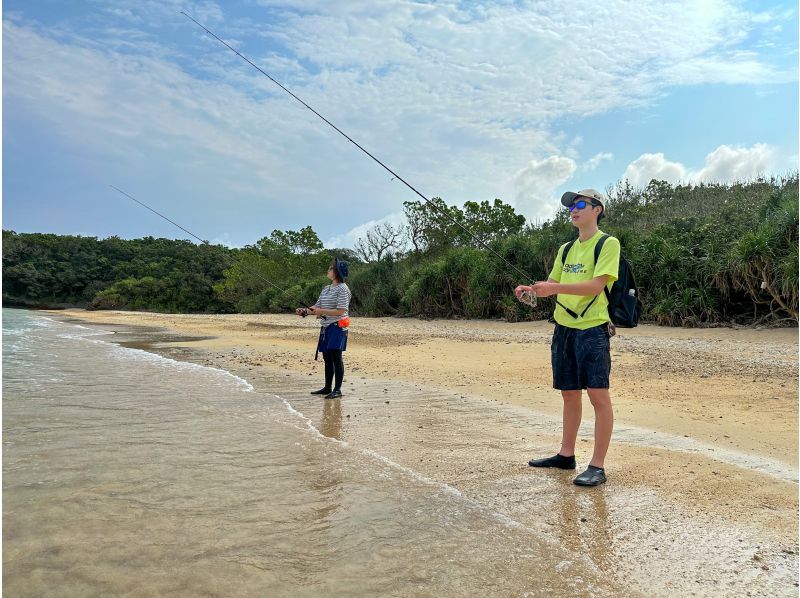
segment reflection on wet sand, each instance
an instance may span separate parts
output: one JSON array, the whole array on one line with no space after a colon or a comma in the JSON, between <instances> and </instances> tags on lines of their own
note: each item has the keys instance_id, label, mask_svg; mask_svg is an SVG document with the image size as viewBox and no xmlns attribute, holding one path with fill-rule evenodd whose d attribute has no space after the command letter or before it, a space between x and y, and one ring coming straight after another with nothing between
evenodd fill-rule
<instances>
[{"instance_id":1,"label":"reflection on wet sand","mask_svg":"<svg viewBox=\"0 0 800 598\"><path fill-rule=\"evenodd\" d=\"M322 435L341 441L342 423L342 408L340 398L333 400L323 400L323 413L319 430Z\"/></svg>"},{"instance_id":2,"label":"reflection on wet sand","mask_svg":"<svg viewBox=\"0 0 800 598\"><path fill-rule=\"evenodd\" d=\"M568 483L575 488L565 488L561 495L561 500L556 501L557 507L557 520L555 534L562 546L575 553L588 555L601 571L611 574L612 558L612 537L604 488L583 488L575 487L568 478L564 483Z\"/></svg>"},{"instance_id":3,"label":"reflection on wet sand","mask_svg":"<svg viewBox=\"0 0 800 598\"><path fill-rule=\"evenodd\" d=\"M341 476L337 475L338 468L334 466L328 467L322 466L312 470L317 474L310 482L310 487L327 499L314 509L314 519L323 525L324 530L329 520L341 507ZM323 436L341 441L341 400L328 400L322 399L323 409L318 430ZM317 456L322 459L326 458L324 453Z\"/></svg>"}]
</instances>

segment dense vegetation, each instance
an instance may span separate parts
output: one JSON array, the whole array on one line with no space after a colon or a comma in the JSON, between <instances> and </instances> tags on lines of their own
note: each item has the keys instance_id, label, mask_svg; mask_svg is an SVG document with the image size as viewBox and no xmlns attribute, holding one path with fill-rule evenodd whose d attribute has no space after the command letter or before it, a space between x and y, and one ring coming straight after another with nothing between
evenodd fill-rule
<instances>
[{"instance_id":1,"label":"dense vegetation","mask_svg":"<svg viewBox=\"0 0 800 598\"><path fill-rule=\"evenodd\" d=\"M326 250L310 226L298 231L274 231L253 245L240 249L153 238L130 240L3 232L3 304L68 304L100 309L124 309L181 312L239 312L286 311L303 302L312 303L326 280L324 273L333 254L351 261L352 312L361 315L411 315L429 317L503 318L511 320L548 318L552 310L552 300L543 300L533 309L515 302L511 289L522 280L494 254L480 247L480 241L535 280L547 277L558 247L576 235L564 211L546 223L526 226L524 217L502 202L468 202L460 209L435 197L434 206L421 202L405 202L406 224L376 226L351 250ZM643 298L645 320L668 325L708 325L732 322L782 324L798 322L798 180L796 174L786 178L721 185L672 185L654 180L645 190L622 184L608 190L607 216L600 228L618 237L635 274Z\"/></svg>"},{"instance_id":2,"label":"dense vegetation","mask_svg":"<svg viewBox=\"0 0 800 598\"><path fill-rule=\"evenodd\" d=\"M113 237L101 241L92 237L64 236L49 234L19 234L3 230L3 304L61 304L113 309L148 310L175 312L231 311L231 306L218 298L212 285L223 278L224 269L230 262L230 251L218 246L196 245L188 241L148 238L125 240Z\"/></svg>"}]
</instances>

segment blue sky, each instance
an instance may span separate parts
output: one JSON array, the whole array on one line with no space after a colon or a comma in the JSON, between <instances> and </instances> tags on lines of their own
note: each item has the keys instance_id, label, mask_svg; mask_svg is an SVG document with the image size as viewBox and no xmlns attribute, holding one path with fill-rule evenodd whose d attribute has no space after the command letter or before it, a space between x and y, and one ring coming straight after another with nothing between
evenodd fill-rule
<instances>
[{"instance_id":1,"label":"blue sky","mask_svg":"<svg viewBox=\"0 0 800 598\"><path fill-rule=\"evenodd\" d=\"M164 0L4 1L3 10L3 228L22 232L186 238L185 234L110 189L113 184L156 208L203 238L241 247L272 232L311 225L328 246L350 246L376 222L400 222L403 202L417 197L283 92L180 14L185 9L324 114L427 196L440 196L451 204L500 198L534 221L552 217L562 191L590 186L603 190L624 178L639 186L656 177L674 182L722 181L789 172L798 166L797 15L795 2L682 1L532 2L455 2L268 0L229 2Z\"/></svg>"}]
</instances>

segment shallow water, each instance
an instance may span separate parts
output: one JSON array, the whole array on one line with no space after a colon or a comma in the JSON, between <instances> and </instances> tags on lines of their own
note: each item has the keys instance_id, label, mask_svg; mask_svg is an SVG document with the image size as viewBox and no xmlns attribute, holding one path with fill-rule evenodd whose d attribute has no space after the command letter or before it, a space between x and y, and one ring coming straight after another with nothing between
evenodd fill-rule
<instances>
[{"instance_id":1,"label":"shallow water","mask_svg":"<svg viewBox=\"0 0 800 598\"><path fill-rule=\"evenodd\" d=\"M615 483L596 489L579 489L570 482L575 473L531 470L526 459L549 452L558 439L560 421L530 410L437 389L347 375L342 401L326 401L307 393L320 384L314 377L282 371L273 363L254 368L244 349L231 355L174 346L180 337L166 332L109 325L89 328L32 313L4 310L4 587L12 595L70 595L469 596L796 595L797 552L785 552L756 526L733 524L667 499L656 490ZM614 441L648 450L712 456L733 472L744 467L794 484L797 474L782 464L651 431L618 426ZM590 446L591 422L581 432L582 448Z\"/></svg>"},{"instance_id":2,"label":"shallow water","mask_svg":"<svg viewBox=\"0 0 800 598\"><path fill-rule=\"evenodd\" d=\"M173 595L301 596L334 595L415 596L442 595L612 595L616 588L585 555L575 554L522 523L390 459L379 451L357 447L345 439L347 426L341 402L294 402L224 371L183 362L107 342L113 335L17 310L3 310L3 587L10 596ZM317 413L311 418L303 414L312 404Z\"/></svg>"}]
</instances>

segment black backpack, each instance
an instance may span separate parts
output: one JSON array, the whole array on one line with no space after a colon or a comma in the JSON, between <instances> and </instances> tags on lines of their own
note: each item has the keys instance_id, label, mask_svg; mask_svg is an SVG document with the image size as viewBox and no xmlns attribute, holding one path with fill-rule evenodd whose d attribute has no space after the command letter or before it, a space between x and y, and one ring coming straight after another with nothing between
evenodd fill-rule
<instances>
[{"instance_id":1,"label":"black backpack","mask_svg":"<svg viewBox=\"0 0 800 598\"><path fill-rule=\"evenodd\" d=\"M630 265L626 259L620 255L618 277L613 283L611 290L605 285L604 290L607 299L610 319L616 326L632 328L637 326L641 313L642 305L638 296L638 292ZM604 244L609 235L604 233L596 244L594 251L594 263L596 264ZM569 315L576 319L584 316L597 297L594 297L580 315L556 301ZM572 239L563 249L561 261L563 265L576 239Z\"/></svg>"}]
</instances>

